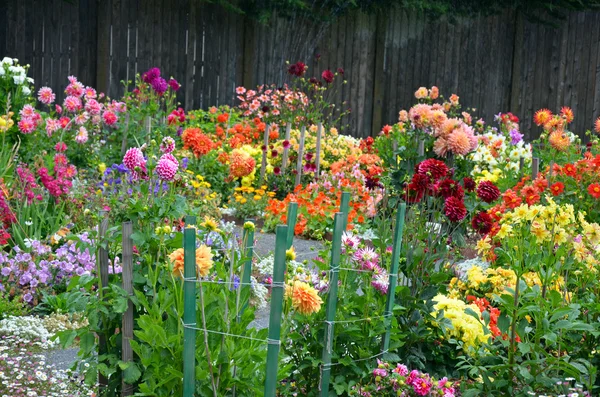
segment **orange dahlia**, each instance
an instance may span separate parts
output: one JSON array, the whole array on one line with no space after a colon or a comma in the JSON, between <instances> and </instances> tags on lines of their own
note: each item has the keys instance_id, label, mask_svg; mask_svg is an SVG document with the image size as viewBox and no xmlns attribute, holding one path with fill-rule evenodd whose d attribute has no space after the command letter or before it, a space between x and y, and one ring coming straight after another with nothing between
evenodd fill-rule
<instances>
[{"instance_id":1,"label":"orange dahlia","mask_svg":"<svg viewBox=\"0 0 600 397\"><path fill-rule=\"evenodd\" d=\"M464 129L460 128L455 130L448 136L447 141L448 146L451 151L455 154L460 155L464 155L468 154L471 149L471 142L467 133Z\"/></svg>"},{"instance_id":2,"label":"orange dahlia","mask_svg":"<svg viewBox=\"0 0 600 397\"><path fill-rule=\"evenodd\" d=\"M200 128L187 128L182 135L182 139L184 143L184 149L191 149L196 157L199 157L205 155L212 150L215 146L214 142L206 135L202 132Z\"/></svg>"},{"instance_id":3,"label":"orange dahlia","mask_svg":"<svg viewBox=\"0 0 600 397\"><path fill-rule=\"evenodd\" d=\"M294 281L292 285L287 285L285 291L286 298L291 298L293 308L302 314L309 315L319 311L323 302L321 298L318 295L317 291L307 283L300 281Z\"/></svg>"},{"instance_id":4,"label":"orange dahlia","mask_svg":"<svg viewBox=\"0 0 600 397\"><path fill-rule=\"evenodd\" d=\"M238 149L234 149L231 153L229 157L230 165L230 177L241 178L251 174L255 167L256 163L254 159L246 152L242 150Z\"/></svg>"},{"instance_id":5,"label":"orange dahlia","mask_svg":"<svg viewBox=\"0 0 600 397\"><path fill-rule=\"evenodd\" d=\"M536 125L541 126L545 124L550 120L552 116L552 112L545 108L537 111L534 116L534 122Z\"/></svg>"},{"instance_id":6,"label":"orange dahlia","mask_svg":"<svg viewBox=\"0 0 600 397\"><path fill-rule=\"evenodd\" d=\"M571 108L566 106L565 106L561 108L561 116L565 119L567 123L571 123L572 122L574 118L574 114Z\"/></svg>"},{"instance_id":7,"label":"orange dahlia","mask_svg":"<svg viewBox=\"0 0 600 397\"><path fill-rule=\"evenodd\" d=\"M212 259L213 255L210 248L206 245L202 245L196 249L196 266L198 274L203 277L207 276L213 265ZM183 277L184 273L184 248L179 248L169 255L169 259L173 264L173 274L179 277Z\"/></svg>"},{"instance_id":8,"label":"orange dahlia","mask_svg":"<svg viewBox=\"0 0 600 397\"><path fill-rule=\"evenodd\" d=\"M550 134L549 138L549 142L552 147L558 151L565 151L568 147L570 143L570 139L567 135L560 131L555 131Z\"/></svg>"}]
</instances>

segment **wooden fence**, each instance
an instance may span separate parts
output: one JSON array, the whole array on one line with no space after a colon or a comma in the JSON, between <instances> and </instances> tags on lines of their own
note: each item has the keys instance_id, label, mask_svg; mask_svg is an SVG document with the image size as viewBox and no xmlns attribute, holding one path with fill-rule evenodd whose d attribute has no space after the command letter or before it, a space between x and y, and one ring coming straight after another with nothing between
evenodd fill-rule
<instances>
[{"instance_id":1,"label":"wooden fence","mask_svg":"<svg viewBox=\"0 0 600 397\"><path fill-rule=\"evenodd\" d=\"M423 15L396 9L377 15L365 15L358 12L343 16L327 25L304 19L277 20L266 27L215 6L192 0L81 0L70 3L63 0L5 0L0 3L0 56L11 56L31 65L31 74L37 86L48 85L58 92L64 88L69 74L78 76L81 81L117 97L124 92L120 81L133 79L136 74L156 65L183 84L179 99L187 109L234 103L234 86L252 87L264 83L282 84L287 81L285 62L303 60L309 65L309 72L319 75L322 69L344 67L347 83L335 93L335 100L352 111L342 121L347 133L360 137L377 134L383 125L396 122L398 111L414 103L413 92L420 86L437 85L446 96L456 92L466 107L477 109L474 113L491 123L497 112L512 111L522 118L522 128L531 139L541 132L530 122L534 111L544 106L556 111L564 105L573 107L576 116L573 129L581 135L600 114L600 52L600 12L574 12L556 27L533 24L510 12L496 16L455 22L427 20Z\"/></svg>"}]
</instances>

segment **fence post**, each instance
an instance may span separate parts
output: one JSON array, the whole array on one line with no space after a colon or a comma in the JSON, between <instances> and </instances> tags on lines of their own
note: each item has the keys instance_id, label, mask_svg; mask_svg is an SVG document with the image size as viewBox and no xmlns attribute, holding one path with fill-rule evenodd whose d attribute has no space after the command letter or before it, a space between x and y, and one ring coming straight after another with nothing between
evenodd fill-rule
<instances>
[{"instance_id":1,"label":"fence post","mask_svg":"<svg viewBox=\"0 0 600 397\"><path fill-rule=\"evenodd\" d=\"M265 397L275 397L278 371L278 358L280 347L280 338L284 288L284 273L286 265L286 255L287 225L278 225L276 229L276 244L275 248L273 277L270 308L270 313L268 333L268 344L266 370L266 376L264 394Z\"/></svg>"},{"instance_id":2,"label":"fence post","mask_svg":"<svg viewBox=\"0 0 600 397\"><path fill-rule=\"evenodd\" d=\"M122 268L123 288L129 297L133 294L132 277L133 279L133 242L131 238L132 232L132 221L127 221L122 223ZM122 361L128 363L133 360L133 353L130 342L133 338L133 302L128 298L128 307L122 318ZM122 396L129 396L133 395L134 386L126 383L123 379L122 384Z\"/></svg>"},{"instance_id":3,"label":"fence post","mask_svg":"<svg viewBox=\"0 0 600 397\"><path fill-rule=\"evenodd\" d=\"M320 174L320 166L321 144L321 136L323 132L323 125L321 121L318 125L317 133L316 148L316 157L315 161L316 169L316 177L318 178Z\"/></svg>"},{"instance_id":4,"label":"fence post","mask_svg":"<svg viewBox=\"0 0 600 397\"><path fill-rule=\"evenodd\" d=\"M297 173L296 175L295 184L296 186L300 184L302 172L302 162L304 154L304 144L305 138L306 128L307 127L303 126L301 128L301 132L298 151L297 156L298 154L296 169Z\"/></svg>"},{"instance_id":5,"label":"fence post","mask_svg":"<svg viewBox=\"0 0 600 397\"><path fill-rule=\"evenodd\" d=\"M267 123L265 128L263 144L263 150L261 166L260 175L260 183L262 183L264 179L266 171L267 159L267 154L269 142L269 137L270 125Z\"/></svg>"},{"instance_id":6,"label":"fence post","mask_svg":"<svg viewBox=\"0 0 600 397\"><path fill-rule=\"evenodd\" d=\"M288 206L287 221L288 230L287 228L286 249L290 249L293 243L294 233L296 223L297 219L298 203L296 202L290 202Z\"/></svg>"},{"instance_id":7,"label":"fence post","mask_svg":"<svg viewBox=\"0 0 600 397\"><path fill-rule=\"evenodd\" d=\"M523 176L524 168L525 166L524 159L525 161L524 157L521 156L519 160L519 177L522 178Z\"/></svg>"},{"instance_id":8,"label":"fence post","mask_svg":"<svg viewBox=\"0 0 600 397\"><path fill-rule=\"evenodd\" d=\"M340 212L344 214L342 222L342 231L346 231L347 227L348 219L349 207L350 197L350 193L348 192L342 192L341 198L340 211Z\"/></svg>"},{"instance_id":9,"label":"fence post","mask_svg":"<svg viewBox=\"0 0 600 397\"><path fill-rule=\"evenodd\" d=\"M334 227L332 243L332 251L330 263L330 271L329 290L327 299L326 316L326 327L324 345L322 355L321 379L319 387L321 397L328 397L331 372L331 360L334 332L334 323L337 305L338 285L338 281L341 252L341 241L343 230L343 223L344 214L340 212L335 214L334 223Z\"/></svg>"},{"instance_id":10,"label":"fence post","mask_svg":"<svg viewBox=\"0 0 600 397\"><path fill-rule=\"evenodd\" d=\"M193 397L195 390L195 366L196 336L194 327L196 326L196 267L195 263L196 239L196 230L187 226L196 222L196 217L186 217L186 227L184 231L184 311L183 315L184 331L183 370L183 397Z\"/></svg>"},{"instance_id":11,"label":"fence post","mask_svg":"<svg viewBox=\"0 0 600 397\"><path fill-rule=\"evenodd\" d=\"M534 180L536 179L539 172L539 158L535 157L533 157L532 160L532 180Z\"/></svg>"},{"instance_id":12,"label":"fence post","mask_svg":"<svg viewBox=\"0 0 600 397\"><path fill-rule=\"evenodd\" d=\"M287 167L289 153L289 143L291 132L291 130L292 124L290 120L286 125L285 139L284 139L288 144L287 146L284 146L283 151L282 162L282 166L281 168L283 173Z\"/></svg>"},{"instance_id":13,"label":"fence post","mask_svg":"<svg viewBox=\"0 0 600 397\"><path fill-rule=\"evenodd\" d=\"M102 245L107 232L109 220L106 211L100 211L101 222L99 227L98 240L98 265L99 283L98 290L101 298L103 299L103 288L107 287L109 275L108 272L108 251ZM101 356L107 354L107 342L105 333L100 333L98 336L98 355ZM101 396L105 391L108 386L108 378L99 372L98 375L98 385Z\"/></svg>"},{"instance_id":14,"label":"fence post","mask_svg":"<svg viewBox=\"0 0 600 397\"><path fill-rule=\"evenodd\" d=\"M255 226L253 220L249 219L244 222L242 243L244 247L244 264L241 282L240 294L244 291L250 291L252 265L254 240ZM248 305L248 301L245 301L242 305L237 315L237 321L239 322L243 313ZM253 227L247 227L246 224L251 224Z\"/></svg>"},{"instance_id":15,"label":"fence post","mask_svg":"<svg viewBox=\"0 0 600 397\"><path fill-rule=\"evenodd\" d=\"M399 211L397 212L393 243L393 248L389 276L389 280L385 313L384 312L386 331L383 339L382 348L382 352L388 351L391 332L391 319L395 298L395 290L397 285L399 264L403 234L404 220L405 222L406 203L401 203Z\"/></svg>"}]
</instances>

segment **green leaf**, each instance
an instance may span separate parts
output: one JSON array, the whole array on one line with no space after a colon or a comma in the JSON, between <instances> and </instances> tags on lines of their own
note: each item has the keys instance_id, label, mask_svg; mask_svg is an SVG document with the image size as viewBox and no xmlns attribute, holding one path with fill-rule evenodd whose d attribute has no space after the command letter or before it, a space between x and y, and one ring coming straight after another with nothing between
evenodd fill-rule
<instances>
[{"instance_id":1,"label":"green leaf","mask_svg":"<svg viewBox=\"0 0 600 397\"><path fill-rule=\"evenodd\" d=\"M84 354L89 354L95 347L95 336L90 332L86 332L86 333L80 336L80 342L79 340L80 350L84 352Z\"/></svg>"},{"instance_id":2,"label":"green leaf","mask_svg":"<svg viewBox=\"0 0 600 397\"><path fill-rule=\"evenodd\" d=\"M132 384L137 381L140 377L141 373L137 366L134 362L125 363L128 365L125 370L124 368L123 375L123 379L125 383ZM120 362L119 365L121 365Z\"/></svg>"}]
</instances>

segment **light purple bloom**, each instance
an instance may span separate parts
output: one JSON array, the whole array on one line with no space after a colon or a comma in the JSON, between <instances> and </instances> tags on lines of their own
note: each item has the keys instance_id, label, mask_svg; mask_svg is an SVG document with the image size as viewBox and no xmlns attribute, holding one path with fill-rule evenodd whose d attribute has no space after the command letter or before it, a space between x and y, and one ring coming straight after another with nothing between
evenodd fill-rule
<instances>
[{"instance_id":1,"label":"light purple bloom","mask_svg":"<svg viewBox=\"0 0 600 397\"><path fill-rule=\"evenodd\" d=\"M511 143L511 144L515 145L522 141L524 135L519 132L518 130L514 129L510 131Z\"/></svg>"}]
</instances>

